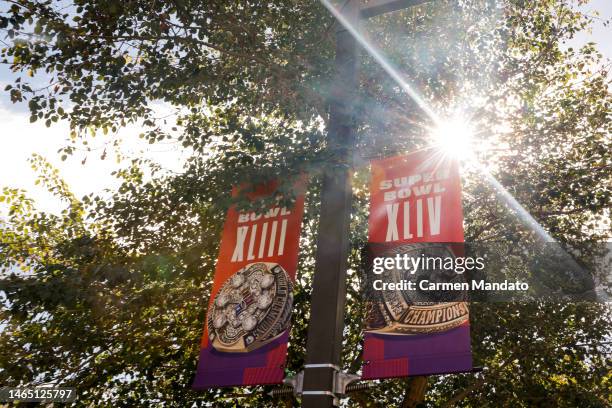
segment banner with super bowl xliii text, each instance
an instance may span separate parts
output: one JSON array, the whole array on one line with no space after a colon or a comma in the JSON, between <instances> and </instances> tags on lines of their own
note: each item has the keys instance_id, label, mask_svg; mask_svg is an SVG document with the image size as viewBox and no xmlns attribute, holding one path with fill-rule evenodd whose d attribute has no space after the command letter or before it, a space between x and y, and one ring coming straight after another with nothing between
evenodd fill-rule
<instances>
[{"instance_id":1,"label":"banner with super bowl xliii text","mask_svg":"<svg viewBox=\"0 0 612 408\"><path fill-rule=\"evenodd\" d=\"M407 155L372 161L371 166L369 241L364 257L367 306L362 379L371 379L461 372L472 370L469 317L465 293L421 290L431 286L431 282L460 282L463 276L442 268L442 261L452 261L462 254L463 224L460 181L458 163L436 149L426 149ZM427 268L430 259L433 267Z\"/></svg>"},{"instance_id":2,"label":"banner with super bowl xliii text","mask_svg":"<svg viewBox=\"0 0 612 408\"><path fill-rule=\"evenodd\" d=\"M228 210L223 230L222 237L201 345L200 356L193 388L200 389L229 386L281 383L284 377L284 369L293 298L293 288L298 257L299 240L304 198L300 192L292 208L276 206L264 212L238 211L234 206ZM275 189L275 182L260 187L248 198L255 199L272 193Z\"/></svg>"}]
</instances>

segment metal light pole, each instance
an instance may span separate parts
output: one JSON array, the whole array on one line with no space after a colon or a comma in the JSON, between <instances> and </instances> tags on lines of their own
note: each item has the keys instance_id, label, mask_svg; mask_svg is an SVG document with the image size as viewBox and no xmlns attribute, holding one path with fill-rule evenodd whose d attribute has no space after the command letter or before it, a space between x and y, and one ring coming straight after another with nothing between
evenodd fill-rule
<instances>
[{"instance_id":1,"label":"metal light pole","mask_svg":"<svg viewBox=\"0 0 612 408\"><path fill-rule=\"evenodd\" d=\"M302 386L302 408L332 408L337 401L339 385L345 380L340 371L345 299L346 295L346 270L349 246L349 229L352 193L351 182L351 164L354 139L354 102L358 86L357 67L357 40L339 23L336 33L335 79L331 95L328 137L328 148L336 159L324 174L321 196L321 209L318 236L307 345L307 353ZM342 12L349 22L357 24L359 20L423 3L429 0L372 0L361 6L361 0L348 0Z\"/></svg>"},{"instance_id":2,"label":"metal light pole","mask_svg":"<svg viewBox=\"0 0 612 408\"><path fill-rule=\"evenodd\" d=\"M350 165L353 144L354 94L358 85L357 76L357 41L345 28L338 24L336 35L335 79L331 95L328 140L328 147L337 159L324 174L321 196L321 209L317 242L317 248L308 334L306 363L304 367L304 374L302 396L302 408L325 408L334 406L334 379L340 368L345 298L346 294L346 270L349 246L349 229L352 195ZM352 21L356 21L359 0L349 0L343 11Z\"/></svg>"}]
</instances>

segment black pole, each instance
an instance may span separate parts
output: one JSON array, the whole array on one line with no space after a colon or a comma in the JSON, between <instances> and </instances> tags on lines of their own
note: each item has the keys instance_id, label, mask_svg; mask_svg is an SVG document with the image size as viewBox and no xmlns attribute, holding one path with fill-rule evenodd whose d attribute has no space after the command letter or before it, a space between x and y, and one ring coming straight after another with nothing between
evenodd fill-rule
<instances>
[{"instance_id":1,"label":"black pole","mask_svg":"<svg viewBox=\"0 0 612 408\"><path fill-rule=\"evenodd\" d=\"M333 387L335 371L339 369L340 364L344 323L344 309L346 293L346 274L349 245L349 228L352 196L351 177L352 148L354 144L353 136L355 91L358 85L357 76L357 48L356 39L339 23L336 36L335 78L331 95L328 135L328 148L333 160L323 176L321 199L321 209L317 242L317 248L308 333L306 362L304 372L302 408L328 408L334 405ZM357 22L358 0L348 0L343 13L353 21Z\"/></svg>"}]
</instances>

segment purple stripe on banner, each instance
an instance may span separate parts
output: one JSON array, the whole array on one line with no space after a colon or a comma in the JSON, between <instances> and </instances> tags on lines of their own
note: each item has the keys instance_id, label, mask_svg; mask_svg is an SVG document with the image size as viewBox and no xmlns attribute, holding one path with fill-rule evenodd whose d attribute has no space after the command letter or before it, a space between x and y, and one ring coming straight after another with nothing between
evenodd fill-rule
<instances>
[{"instance_id":1,"label":"purple stripe on banner","mask_svg":"<svg viewBox=\"0 0 612 408\"><path fill-rule=\"evenodd\" d=\"M409 375L408 358L398 358L400 359L370 361L363 369L362 379L387 378L391 378L404 377Z\"/></svg>"},{"instance_id":2,"label":"purple stripe on banner","mask_svg":"<svg viewBox=\"0 0 612 408\"><path fill-rule=\"evenodd\" d=\"M442 374L446 374L462 372L467 372L472 370L472 358L471 353L462 352L464 353L442 356L440 355L427 358L411 358L409 361L409 369L408 371L410 376L421 375Z\"/></svg>"},{"instance_id":3,"label":"purple stripe on banner","mask_svg":"<svg viewBox=\"0 0 612 408\"><path fill-rule=\"evenodd\" d=\"M201 349L199 361L193 386L194 389L202 389L220 387L246 385L244 377L245 369L256 368L269 379L270 383L277 383L279 370L281 374L281 382L284 368L279 366L275 367L267 367L269 354L277 347L285 347L288 339L288 331L272 342L258 349L248 353L234 353L220 352L214 349L210 344L205 348ZM262 382L258 381L259 385L266 382Z\"/></svg>"},{"instance_id":4,"label":"purple stripe on banner","mask_svg":"<svg viewBox=\"0 0 612 408\"><path fill-rule=\"evenodd\" d=\"M408 357L411 359L417 356L423 358L438 355L451 355L469 353L469 347L466 351L466 344L470 344L470 326L464 325L445 332L436 334L414 335L410 336L402 335L374 335L384 339L385 343L384 354L386 359L390 359L402 357Z\"/></svg>"},{"instance_id":5,"label":"purple stripe on banner","mask_svg":"<svg viewBox=\"0 0 612 408\"><path fill-rule=\"evenodd\" d=\"M362 379L385 378L463 372L472 371L472 359L470 347L470 328L468 324L443 333L411 336L401 335L382 335L370 333L365 333L366 342L375 338L384 342L384 358L369 361L363 369Z\"/></svg>"}]
</instances>

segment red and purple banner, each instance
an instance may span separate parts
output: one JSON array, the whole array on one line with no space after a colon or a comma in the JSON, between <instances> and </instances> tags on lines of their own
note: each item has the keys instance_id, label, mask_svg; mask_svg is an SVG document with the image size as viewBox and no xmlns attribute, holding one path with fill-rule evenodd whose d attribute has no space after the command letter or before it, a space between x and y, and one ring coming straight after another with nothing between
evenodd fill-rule
<instances>
[{"instance_id":1,"label":"red and purple banner","mask_svg":"<svg viewBox=\"0 0 612 408\"><path fill-rule=\"evenodd\" d=\"M377 160L371 163L371 196L369 226L369 246L366 254L368 311L365 331L363 379L373 379L472 371L469 316L466 298L460 293L451 294L418 290L422 280L440 280L439 271L424 272L424 268L409 268L408 261L412 258L424 264L427 259L452 259L461 253L464 239L460 181L458 163L435 149L427 149L407 155ZM442 272L448 274L444 279L462 279L462 277ZM405 261L408 266L401 267L401 261Z\"/></svg>"},{"instance_id":2,"label":"red and purple banner","mask_svg":"<svg viewBox=\"0 0 612 408\"><path fill-rule=\"evenodd\" d=\"M200 356L193 388L202 389L217 387L281 383L284 377L284 369L293 298L293 288L298 257L299 237L305 197L300 193L292 208L274 207L262 213L248 211L239 213L234 206L228 210L223 230L221 244L201 346ZM255 199L272 193L275 188L275 182L259 188L250 198Z\"/></svg>"}]
</instances>

